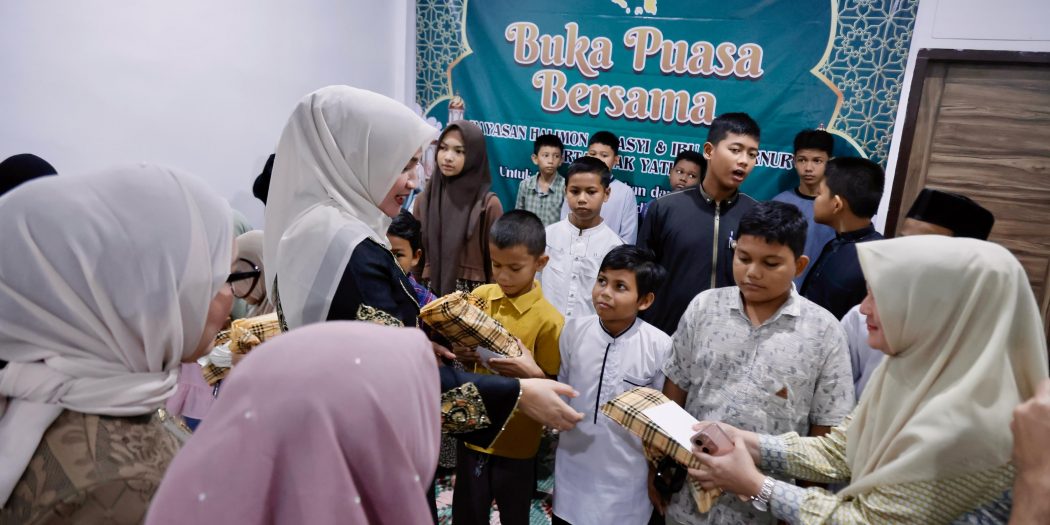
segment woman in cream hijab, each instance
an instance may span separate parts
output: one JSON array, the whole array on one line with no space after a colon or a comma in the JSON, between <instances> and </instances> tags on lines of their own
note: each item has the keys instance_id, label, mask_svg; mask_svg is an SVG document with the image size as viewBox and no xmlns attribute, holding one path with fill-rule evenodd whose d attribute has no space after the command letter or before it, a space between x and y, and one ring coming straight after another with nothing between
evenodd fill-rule
<instances>
[{"instance_id":1,"label":"woman in cream hijab","mask_svg":"<svg viewBox=\"0 0 1050 525\"><path fill-rule=\"evenodd\" d=\"M436 131L407 107L382 95L346 86L328 86L306 96L294 110L279 140L265 212L264 255L268 289L284 325L289 329L328 320L395 319L405 326L415 326L419 307L407 278L390 253L385 231L414 187L414 173L423 144L429 143Z\"/></svg>"},{"instance_id":2,"label":"woman in cream hijab","mask_svg":"<svg viewBox=\"0 0 1050 525\"><path fill-rule=\"evenodd\" d=\"M858 256L870 289L860 309L868 318L869 344L890 356L875 371L853 415L824 438L803 438L793 434L762 436L724 426L737 444L730 454L715 457L693 450L703 467L689 472L706 488L716 487L751 498L760 506L766 499L775 517L793 523L946 523L1000 496L1012 483L1010 418L1014 407L1033 395L1039 382L1047 377L1047 347L1038 310L1024 270L1014 256L1002 246L978 240L937 236L915 236L858 245ZM763 475L754 465L787 478L849 484L835 495L819 488L804 489Z\"/></svg>"},{"instance_id":3,"label":"woman in cream hijab","mask_svg":"<svg viewBox=\"0 0 1050 525\"><path fill-rule=\"evenodd\" d=\"M145 165L116 168L93 176L37 180L0 199L0 237L5 241L0 256L0 358L9 362L0 374L0 523L141 523L152 495L177 448L176 440L152 414L175 390L180 363L196 359L207 348L229 314L233 296L225 282L229 274L233 245L232 220L228 204L199 180L163 168Z\"/></svg>"},{"instance_id":4,"label":"woman in cream hijab","mask_svg":"<svg viewBox=\"0 0 1050 525\"><path fill-rule=\"evenodd\" d=\"M304 97L293 111L278 144L265 213L264 258L270 296L285 330L327 321L360 320L414 328L418 324L419 306L411 283L389 250L386 229L414 188L414 172L423 148L437 132L406 106L381 95L347 86L328 86ZM482 417L469 417L470 425L454 426L455 418L448 418L445 431L456 432L461 439L484 446L490 446L515 408L549 427L566 430L583 416L570 408L558 395L574 395L570 386L544 379L516 379L494 376L480 377L447 367L440 368L442 398L449 410L465 404ZM434 346L440 354L454 357L449 350ZM386 344L372 351L388 351Z\"/></svg>"}]
</instances>

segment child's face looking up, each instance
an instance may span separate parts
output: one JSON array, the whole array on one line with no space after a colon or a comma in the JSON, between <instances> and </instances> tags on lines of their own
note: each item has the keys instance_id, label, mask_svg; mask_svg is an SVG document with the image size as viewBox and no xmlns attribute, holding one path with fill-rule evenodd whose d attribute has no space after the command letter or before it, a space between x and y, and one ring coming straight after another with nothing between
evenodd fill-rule
<instances>
[{"instance_id":1,"label":"child's face looking up","mask_svg":"<svg viewBox=\"0 0 1050 525\"><path fill-rule=\"evenodd\" d=\"M694 162L687 160L680 160L673 166L669 175L670 185L672 191L678 191L690 187L698 185L702 174L701 167Z\"/></svg>"},{"instance_id":2,"label":"child's face looking up","mask_svg":"<svg viewBox=\"0 0 1050 525\"><path fill-rule=\"evenodd\" d=\"M743 235L738 239L733 260L733 270L734 278L746 302L753 306L785 299L791 288L793 279L803 270L808 262L806 255L797 259L789 247L784 244L767 242L764 238L751 235Z\"/></svg>"},{"instance_id":3,"label":"child's face looking up","mask_svg":"<svg viewBox=\"0 0 1050 525\"><path fill-rule=\"evenodd\" d=\"M632 322L640 310L644 310L650 306L654 298L652 294L648 294L640 300L638 293L635 272L625 269L615 269L607 268L600 271L592 291L592 301L598 316L606 326Z\"/></svg>"},{"instance_id":4,"label":"child's face looking up","mask_svg":"<svg viewBox=\"0 0 1050 525\"><path fill-rule=\"evenodd\" d=\"M458 129L451 129L444 135L439 144L437 155L438 167L442 175L448 177L458 176L464 168L466 151L463 137L461 133Z\"/></svg>"}]
</instances>

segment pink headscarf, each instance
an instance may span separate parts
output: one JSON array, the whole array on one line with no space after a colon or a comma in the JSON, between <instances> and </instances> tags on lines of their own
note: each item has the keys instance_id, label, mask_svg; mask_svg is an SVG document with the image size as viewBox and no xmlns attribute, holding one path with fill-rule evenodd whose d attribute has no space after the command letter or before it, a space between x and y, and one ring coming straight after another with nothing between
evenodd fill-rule
<instances>
[{"instance_id":1,"label":"pink headscarf","mask_svg":"<svg viewBox=\"0 0 1050 525\"><path fill-rule=\"evenodd\" d=\"M435 361L423 332L414 329L386 327L362 322L330 322L297 329L258 347L233 372L208 417L171 464L155 496L146 521L150 524L214 523L411 524L432 522L426 494L437 463L440 423L440 387Z\"/></svg>"}]
</instances>

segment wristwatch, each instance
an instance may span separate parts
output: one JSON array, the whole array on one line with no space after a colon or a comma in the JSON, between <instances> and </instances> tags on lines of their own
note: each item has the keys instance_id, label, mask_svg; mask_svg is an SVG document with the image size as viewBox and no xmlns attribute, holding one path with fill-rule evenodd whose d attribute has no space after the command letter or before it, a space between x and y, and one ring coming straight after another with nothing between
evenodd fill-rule
<instances>
[{"instance_id":1,"label":"wristwatch","mask_svg":"<svg viewBox=\"0 0 1050 525\"><path fill-rule=\"evenodd\" d=\"M764 512L768 510L770 501L774 487L775 481L772 477L766 476L758 493L750 498L753 507L760 511Z\"/></svg>"}]
</instances>

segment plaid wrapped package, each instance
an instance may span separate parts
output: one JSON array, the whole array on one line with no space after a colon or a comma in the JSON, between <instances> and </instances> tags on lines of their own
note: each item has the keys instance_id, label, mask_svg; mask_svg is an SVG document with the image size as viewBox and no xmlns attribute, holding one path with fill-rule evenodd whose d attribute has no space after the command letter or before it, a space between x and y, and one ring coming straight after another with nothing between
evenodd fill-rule
<instances>
[{"instance_id":1,"label":"plaid wrapped package","mask_svg":"<svg viewBox=\"0 0 1050 525\"><path fill-rule=\"evenodd\" d=\"M650 388L636 387L621 394L601 407L602 412L642 440L647 459L654 464L669 454L676 462L689 468L697 468L701 466L689 449L683 447L644 414L644 410L666 403L672 402L660 392ZM707 491L703 489L693 479L689 478L690 492L700 512L705 513L709 511L723 492L718 489Z\"/></svg>"},{"instance_id":2,"label":"plaid wrapped package","mask_svg":"<svg viewBox=\"0 0 1050 525\"><path fill-rule=\"evenodd\" d=\"M496 353L509 357L518 357L522 355L515 339L500 323L485 313L486 304L485 300L465 292L453 292L427 304L420 312L421 320L454 344L472 348L479 346L485 347Z\"/></svg>"},{"instance_id":3,"label":"plaid wrapped package","mask_svg":"<svg viewBox=\"0 0 1050 525\"><path fill-rule=\"evenodd\" d=\"M229 343L230 353L245 354L263 342L281 333L280 324L276 313L272 313L261 316L236 320L231 323L230 329L220 332L212 346L218 346ZM231 369L227 367L218 367L210 363L201 369L204 378L209 385L213 385L226 377Z\"/></svg>"},{"instance_id":4,"label":"plaid wrapped package","mask_svg":"<svg viewBox=\"0 0 1050 525\"><path fill-rule=\"evenodd\" d=\"M231 323L230 332L230 349L231 353L245 354L263 342L282 333L276 312L260 316L236 320Z\"/></svg>"}]
</instances>

